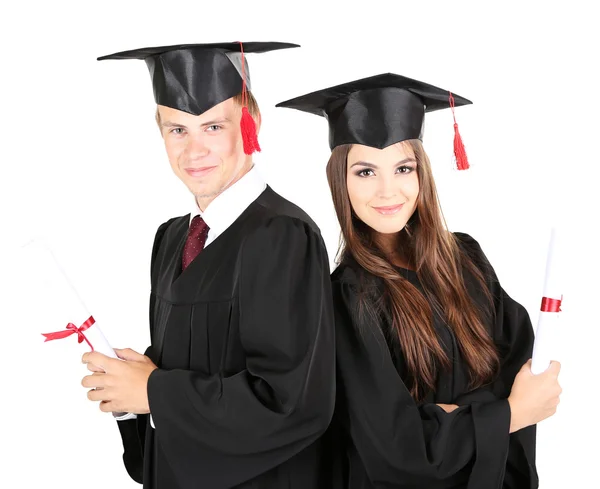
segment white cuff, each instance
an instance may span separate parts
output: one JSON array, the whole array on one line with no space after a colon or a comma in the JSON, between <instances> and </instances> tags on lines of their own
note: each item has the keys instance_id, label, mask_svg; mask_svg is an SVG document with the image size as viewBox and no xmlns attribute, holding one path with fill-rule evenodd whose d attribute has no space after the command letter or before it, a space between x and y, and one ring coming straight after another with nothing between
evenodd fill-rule
<instances>
[{"instance_id":1,"label":"white cuff","mask_svg":"<svg viewBox=\"0 0 600 489\"><path fill-rule=\"evenodd\" d=\"M118 421L123 421L131 419L136 419L137 415L133 413L113 413L114 418ZM154 424L152 415L150 413L150 421L151 427L155 429L155 425Z\"/></svg>"},{"instance_id":2,"label":"white cuff","mask_svg":"<svg viewBox=\"0 0 600 489\"><path fill-rule=\"evenodd\" d=\"M114 418L118 421L122 421L132 419L136 419L137 415L133 413L113 413Z\"/></svg>"}]
</instances>

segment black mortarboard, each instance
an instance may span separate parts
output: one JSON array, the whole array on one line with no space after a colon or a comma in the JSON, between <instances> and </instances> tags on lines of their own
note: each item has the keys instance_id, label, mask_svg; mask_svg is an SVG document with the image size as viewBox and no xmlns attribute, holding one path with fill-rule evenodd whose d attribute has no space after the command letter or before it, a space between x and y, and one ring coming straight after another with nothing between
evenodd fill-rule
<instances>
[{"instance_id":1,"label":"black mortarboard","mask_svg":"<svg viewBox=\"0 0 600 489\"><path fill-rule=\"evenodd\" d=\"M229 42L231 43L188 44L137 49L99 57L98 60L109 60L138 59L145 61L150 72L155 100L157 104L166 106L195 115L200 115L216 105L243 92L247 86L250 91L250 79L248 65L243 53L260 53L282 49L300 47L296 44L277 42ZM243 122L250 123L246 115ZM242 125L243 132L247 129Z\"/></svg>"},{"instance_id":2,"label":"black mortarboard","mask_svg":"<svg viewBox=\"0 0 600 489\"><path fill-rule=\"evenodd\" d=\"M422 139L425 113L437 110L470 104L471 101L434 86L396 74L387 73L353 81L317 91L277 104L277 107L292 108L325 117L329 125L329 144L331 149L343 144L359 144L382 149L392 144L411 139ZM455 151L459 168L468 166L455 120Z\"/></svg>"}]
</instances>

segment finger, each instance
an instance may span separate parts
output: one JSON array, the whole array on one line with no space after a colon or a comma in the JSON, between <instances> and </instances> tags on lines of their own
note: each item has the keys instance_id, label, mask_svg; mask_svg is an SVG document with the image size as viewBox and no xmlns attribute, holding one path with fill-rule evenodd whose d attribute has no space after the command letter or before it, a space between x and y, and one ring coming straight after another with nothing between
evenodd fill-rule
<instances>
[{"instance_id":1,"label":"finger","mask_svg":"<svg viewBox=\"0 0 600 489\"><path fill-rule=\"evenodd\" d=\"M82 363L86 364L91 363L104 370L105 371L109 371L110 367L113 365L116 360L96 351L85 353L82 357Z\"/></svg>"},{"instance_id":2,"label":"finger","mask_svg":"<svg viewBox=\"0 0 600 489\"><path fill-rule=\"evenodd\" d=\"M145 358L145 356L129 348L124 349L114 349L115 352L120 359L130 361L143 361Z\"/></svg>"},{"instance_id":3,"label":"finger","mask_svg":"<svg viewBox=\"0 0 600 489\"><path fill-rule=\"evenodd\" d=\"M557 375L558 375L561 369L561 363L557 361L551 361L550 365L548 370L551 372L556 374Z\"/></svg>"},{"instance_id":4,"label":"finger","mask_svg":"<svg viewBox=\"0 0 600 489\"><path fill-rule=\"evenodd\" d=\"M533 375L532 371L531 370L532 363L532 359L530 359L526 362L524 363L520 370L520 372L532 374Z\"/></svg>"},{"instance_id":5,"label":"finger","mask_svg":"<svg viewBox=\"0 0 600 489\"><path fill-rule=\"evenodd\" d=\"M100 410L107 413L115 411L113 407L114 406L114 402L110 401L102 401L99 406Z\"/></svg>"},{"instance_id":6,"label":"finger","mask_svg":"<svg viewBox=\"0 0 600 489\"><path fill-rule=\"evenodd\" d=\"M112 399L110 390L105 389L95 390L97 389L92 389L88 391L87 396L90 401L111 401Z\"/></svg>"},{"instance_id":7,"label":"finger","mask_svg":"<svg viewBox=\"0 0 600 489\"><path fill-rule=\"evenodd\" d=\"M107 386L107 381L106 374L97 372L94 373L94 374L86 376L83 378L81 383L83 387L92 388L103 388Z\"/></svg>"},{"instance_id":8,"label":"finger","mask_svg":"<svg viewBox=\"0 0 600 489\"><path fill-rule=\"evenodd\" d=\"M549 366L546 370L545 372L548 376L552 378L557 379L561 368L560 363L553 361L552 361Z\"/></svg>"},{"instance_id":9,"label":"finger","mask_svg":"<svg viewBox=\"0 0 600 489\"><path fill-rule=\"evenodd\" d=\"M97 366L91 363L88 363L86 368L92 372L97 372L104 373L104 370Z\"/></svg>"},{"instance_id":10,"label":"finger","mask_svg":"<svg viewBox=\"0 0 600 489\"><path fill-rule=\"evenodd\" d=\"M117 405L114 401L110 400L112 401L102 401L99 406L98 406L103 413L115 413L122 412L121 410L117 409Z\"/></svg>"}]
</instances>

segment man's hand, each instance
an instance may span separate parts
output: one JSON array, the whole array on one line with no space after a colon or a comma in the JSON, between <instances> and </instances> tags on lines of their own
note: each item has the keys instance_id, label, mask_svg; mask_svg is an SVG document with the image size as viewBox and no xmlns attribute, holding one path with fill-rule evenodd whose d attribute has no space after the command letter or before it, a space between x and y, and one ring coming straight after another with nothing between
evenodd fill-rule
<instances>
[{"instance_id":1,"label":"man's hand","mask_svg":"<svg viewBox=\"0 0 600 489\"><path fill-rule=\"evenodd\" d=\"M115 352L120 359L114 359L97 352L90 352L83 355L82 361L93 374L82 378L82 386L93 389L88 392L88 399L95 401L100 401L100 410L104 412L124 412L138 414L146 414L150 412L147 394L147 385L149 376L157 367L149 358L130 349L115 349Z\"/></svg>"}]
</instances>

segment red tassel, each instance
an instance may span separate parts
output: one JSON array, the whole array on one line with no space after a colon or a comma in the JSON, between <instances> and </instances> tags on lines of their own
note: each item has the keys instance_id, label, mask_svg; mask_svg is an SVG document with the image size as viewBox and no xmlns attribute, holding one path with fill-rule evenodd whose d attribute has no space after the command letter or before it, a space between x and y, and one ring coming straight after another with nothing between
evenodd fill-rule
<instances>
[{"instance_id":1,"label":"red tassel","mask_svg":"<svg viewBox=\"0 0 600 489\"><path fill-rule=\"evenodd\" d=\"M244 149L245 154L249 155L256 151L261 151L257 137L256 128L256 124L249 111L247 105L246 79L245 66L245 59L242 41L238 41L240 45L242 60L241 59L242 69L242 83L243 81L242 90L242 115L240 123Z\"/></svg>"},{"instance_id":2,"label":"red tassel","mask_svg":"<svg viewBox=\"0 0 600 489\"><path fill-rule=\"evenodd\" d=\"M465 170L470 168L467 156L461 136L458 129L458 125L456 122L454 125L455 136L454 139L454 151L458 170Z\"/></svg>"},{"instance_id":3,"label":"red tassel","mask_svg":"<svg viewBox=\"0 0 600 489\"><path fill-rule=\"evenodd\" d=\"M249 155L256 151L261 151L258 141L256 131L256 125L254 120L250 114L248 109L245 105L242 110L241 124L240 122L242 136L244 149L245 154Z\"/></svg>"},{"instance_id":4,"label":"red tassel","mask_svg":"<svg viewBox=\"0 0 600 489\"><path fill-rule=\"evenodd\" d=\"M454 113L454 99L451 92L449 96L451 110L453 115L454 121L454 130L455 134L454 141L454 151L456 163L458 170L466 170L470 168L466 152L458 127Z\"/></svg>"}]
</instances>

